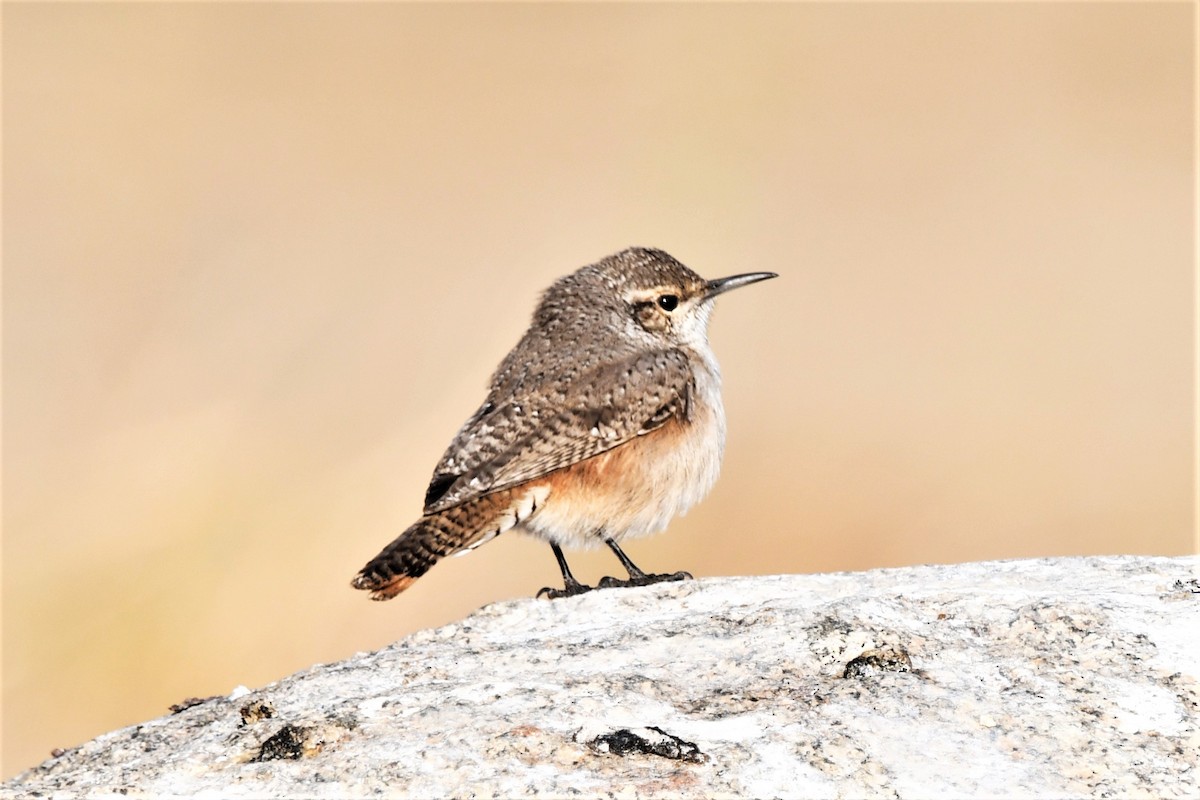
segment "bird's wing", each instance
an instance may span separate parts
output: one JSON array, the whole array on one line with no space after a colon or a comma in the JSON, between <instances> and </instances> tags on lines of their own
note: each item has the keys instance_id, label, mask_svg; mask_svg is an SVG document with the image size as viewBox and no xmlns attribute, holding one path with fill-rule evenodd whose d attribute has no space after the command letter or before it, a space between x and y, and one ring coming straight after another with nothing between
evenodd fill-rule
<instances>
[{"instance_id":1,"label":"bird's wing","mask_svg":"<svg viewBox=\"0 0 1200 800\"><path fill-rule=\"evenodd\" d=\"M574 380L555 396L539 400L535 393L504 399L489 399L463 427L437 467L426 495L425 514L439 512L478 497L529 481L600 454L659 427L675 416L689 417L693 382L689 359L682 351L671 349L646 353L603 364Z\"/></svg>"}]
</instances>

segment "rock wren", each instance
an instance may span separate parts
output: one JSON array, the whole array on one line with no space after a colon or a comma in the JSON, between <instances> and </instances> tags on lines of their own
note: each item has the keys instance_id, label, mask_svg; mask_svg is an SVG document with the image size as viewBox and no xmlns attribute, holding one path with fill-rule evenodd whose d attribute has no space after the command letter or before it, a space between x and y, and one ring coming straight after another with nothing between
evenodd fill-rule
<instances>
[{"instance_id":1,"label":"rock wren","mask_svg":"<svg viewBox=\"0 0 1200 800\"><path fill-rule=\"evenodd\" d=\"M692 577L688 573L646 574L627 557L617 542L663 530L674 516L682 514L708 494L718 475L726 430L719 369L706 335L714 299L725 291L777 276L765 271L707 281L660 249L629 248L559 279L544 294L527 331L492 376L486 400L463 426L437 465L426 493L424 515L361 569L351 586L371 592L372 599L386 600L406 589L441 558L473 548L515 527L550 543L561 571L565 588L541 590L552 599L592 590L572 576L561 547L607 544L628 572L628 579L602 578L597 588L640 585Z\"/></svg>"}]
</instances>

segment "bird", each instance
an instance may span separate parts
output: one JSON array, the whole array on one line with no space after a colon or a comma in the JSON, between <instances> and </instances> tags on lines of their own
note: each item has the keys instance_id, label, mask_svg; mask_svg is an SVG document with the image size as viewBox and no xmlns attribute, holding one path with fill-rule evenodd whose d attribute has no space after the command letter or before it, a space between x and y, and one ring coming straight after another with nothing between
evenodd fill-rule
<instances>
[{"instance_id":1,"label":"bird","mask_svg":"<svg viewBox=\"0 0 1200 800\"><path fill-rule=\"evenodd\" d=\"M619 543L661 531L706 496L718 478L726 434L720 370L707 336L715 298L727 291L779 276L771 272L750 272L708 281L660 249L631 246L558 279L542 294L528 329L492 375L484 401L463 425L436 466L425 494L423 515L365 565L350 583L376 600L388 600L408 588L444 557L469 551L514 528L549 543L562 576L563 588L544 587L536 596L556 599L598 589L691 579L688 572L653 574L642 571L624 552ZM602 545L611 549L629 576L625 579L605 577L592 587L574 578L562 550Z\"/></svg>"}]
</instances>

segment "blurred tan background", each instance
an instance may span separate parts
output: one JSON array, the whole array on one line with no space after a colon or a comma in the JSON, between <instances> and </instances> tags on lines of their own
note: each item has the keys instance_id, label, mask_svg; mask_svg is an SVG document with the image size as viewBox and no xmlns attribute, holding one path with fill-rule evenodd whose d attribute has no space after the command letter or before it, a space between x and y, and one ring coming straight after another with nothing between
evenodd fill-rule
<instances>
[{"instance_id":1,"label":"blurred tan background","mask_svg":"<svg viewBox=\"0 0 1200 800\"><path fill-rule=\"evenodd\" d=\"M374 605L347 585L356 569L416 517L432 466L481 395L491 369L521 335L539 291L559 275L632 243L661 246L706 276L773 269L781 279L721 298L711 337L725 370L729 439L723 478L707 501L663 535L629 547L639 565L711 575L849 570L916 563L1095 553L1179 554L1193 551L1193 5L1183 4L956 5L4 5L4 308L3 775L102 732L164 713L174 701L263 684L317 662L336 660L559 580L550 548L514 534L439 566L395 602ZM620 572L612 555L598 551L571 559L584 580Z\"/></svg>"}]
</instances>

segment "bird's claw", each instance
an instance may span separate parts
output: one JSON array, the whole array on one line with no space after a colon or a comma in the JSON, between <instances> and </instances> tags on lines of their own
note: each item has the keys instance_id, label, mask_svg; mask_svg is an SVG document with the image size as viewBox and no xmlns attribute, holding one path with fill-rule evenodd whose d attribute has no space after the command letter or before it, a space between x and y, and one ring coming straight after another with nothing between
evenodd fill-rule
<instances>
[{"instance_id":1,"label":"bird's claw","mask_svg":"<svg viewBox=\"0 0 1200 800\"><path fill-rule=\"evenodd\" d=\"M680 581L693 579L692 575L684 570L673 573L665 574L644 574L636 576L631 576L627 579L622 580L607 576L599 581L596 588L611 588L644 586L662 582Z\"/></svg>"},{"instance_id":2,"label":"bird's claw","mask_svg":"<svg viewBox=\"0 0 1200 800\"><path fill-rule=\"evenodd\" d=\"M561 589L550 587L544 587L536 594L535 599L539 599L544 596L550 600L574 596L590 591L595 588L578 582L569 582Z\"/></svg>"}]
</instances>

